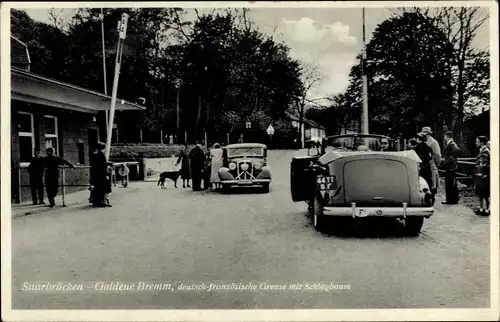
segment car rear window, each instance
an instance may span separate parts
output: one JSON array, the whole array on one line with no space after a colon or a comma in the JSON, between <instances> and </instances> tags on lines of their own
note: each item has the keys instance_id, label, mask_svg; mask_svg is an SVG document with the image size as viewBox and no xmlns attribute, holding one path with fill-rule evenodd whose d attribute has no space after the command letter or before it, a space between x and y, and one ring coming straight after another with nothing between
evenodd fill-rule
<instances>
[{"instance_id":1,"label":"car rear window","mask_svg":"<svg viewBox=\"0 0 500 322\"><path fill-rule=\"evenodd\" d=\"M344 166L345 201L349 203L353 202L370 205L375 204L382 204L387 206L400 205L404 202L409 202L410 196L410 190L407 169L404 163L395 160L377 159L366 159L347 162Z\"/></svg>"}]
</instances>

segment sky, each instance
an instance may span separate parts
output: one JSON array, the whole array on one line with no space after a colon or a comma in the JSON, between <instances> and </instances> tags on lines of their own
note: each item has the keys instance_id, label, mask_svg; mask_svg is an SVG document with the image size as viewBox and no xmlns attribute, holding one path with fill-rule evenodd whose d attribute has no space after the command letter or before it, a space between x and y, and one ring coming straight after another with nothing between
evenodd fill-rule
<instances>
[{"instance_id":1,"label":"sky","mask_svg":"<svg viewBox=\"0 0 500 322\"><path fill-rule=\"evenodd\" d=\"M259 30L272 36L277 40L285 42L290 48L292 57L316 66L323 76L321 83L314 87L309 94L309 99L318 99L344 92L348 85L348 76L351 68L356 62L356 55L360 53L363 45L362 24L362 8L253 8L250 12L249 17L255 24ZM395 8L365 8L365 35L367 44L377 26L392 15ZM487 22L480 31L475 41L475 47L488 48L490 39L489 28ZM32 19L52 24L48 9L25 9ZM60 14L61 18L71 18L73 9L56 9ZM193 9L186 9L186 18L191 20L196 17ZM211 10L203 8L200 13Z\"/></svg>"}]
</instances>

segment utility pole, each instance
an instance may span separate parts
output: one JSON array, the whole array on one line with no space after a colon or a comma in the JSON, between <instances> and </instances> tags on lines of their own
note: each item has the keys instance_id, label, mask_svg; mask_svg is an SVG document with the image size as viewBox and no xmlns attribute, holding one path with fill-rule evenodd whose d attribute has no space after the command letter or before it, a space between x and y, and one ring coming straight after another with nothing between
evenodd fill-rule
<instances>
[{"instance_id":1,"label":"utility pole","mask_svg":"<svg viewBox=\"0 0 500 322\"><path fill-rule=\"evenodd\" d=\"M105 44L104 23L104 13L102 7L100 16L101 20L101 25L102 45L103 66L103 71L104 89L104 93L107 97L107 78L106 65ZM105 110L106 131L107 133L108 121L108 110Z\"/></svg>"},{"instance_id":2,"label":"utility pole","mask_svg":"<svg viewBox=\"0 0 500 322\"><path fill-rule=\"evenodd\" d=\"M119 34L117 47L114 78L112 94L110 106L109 123L107 129L106 147L105 154L107 160L109 161L110 148L111 144L113 126L116 101L119 77L120 70L123 50L123 44L126 37L127 24L128 20L128 14L124 13L122 15L121 21L118 22L118 30Z\"/></svg>"},{"instance_id":3,"label":"utility pole","mask_svg":"<svg viewBox=\"0 0 500 322\"><path fill-rule=\"evenodd\" d=\"M369 133L368 104L368 83L366 71L366 62L367 58L366 56L365 21L365 10L366 9L362 8L362 38L363 42L362 57L361 67L362 73L363 91L363 95L362 118L361 116L362 122L362 126L361 131L364 135Z\"/></svg>"}]
</instances>

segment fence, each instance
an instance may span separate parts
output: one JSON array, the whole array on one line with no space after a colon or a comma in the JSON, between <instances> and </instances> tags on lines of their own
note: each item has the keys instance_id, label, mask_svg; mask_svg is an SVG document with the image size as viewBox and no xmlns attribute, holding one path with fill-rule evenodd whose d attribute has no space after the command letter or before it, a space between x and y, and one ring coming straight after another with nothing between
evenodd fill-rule
<instances>
[{"instance_id":1,"label":"fence","mask_svg":"<svg viewBox=\"0 0 500 322\"><path fill-rule=\"evenodd\" d=\"M87 189L91 185L89 184L90 178L90 166L76 166L75 169L67 167L59 167L59 183L58 187L62 189L60 191L61 195L63 208L65 205L65 196L66 194ZM27 171L27 165L11 169L16 173L17 182L13 182L13 187L17 185L16 192L13 188L13 198L16 203L19 203L28 200L31 195L31 186L29 180L29 175ZM127 176L127 183L134 167L139 167L139 162L135 161L129 161L127 162L117 162L112 164L115 169L112 173L111 182L116 183L117 168L123 164L127 165L131 171Z\"/></svg>"}]
</instances>

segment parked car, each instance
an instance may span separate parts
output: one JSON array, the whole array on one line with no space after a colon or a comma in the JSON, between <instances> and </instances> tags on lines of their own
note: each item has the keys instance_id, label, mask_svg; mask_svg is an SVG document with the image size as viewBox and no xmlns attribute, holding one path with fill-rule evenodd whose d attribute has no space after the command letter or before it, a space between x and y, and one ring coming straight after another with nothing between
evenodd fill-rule
<instances>
[{"instance_id":1,"label":"parked car","mask_svg":"<svg viewBox=\"0 0 500 322\"><path fill-rule=\"evenodd\" d=\"M224 147L224 166L220 168L219 173L222 188L226 190L234 186L261 186L265 192L269 192L269 187L271 183L271 170L266 161L267 155L267 145L256 143L240 143L238 144L231 144Z\"/></svg>"},{"instance_id":2,"label":"parked car","mask_svg":"<svg viewBox=\"0 0 500 322\"><path fill-rule=\"evenodd\" d=\"M314 227L319 231L323 230L327 224L327 217L343 217L347 216L357 219L368 217L388 217L401 219L405 224L405 229L408 235L416 235L420 233L424 218L430 218L433 214L432 199L427 182L419 176L419 164L421 160L414 151L408 151L380 152L379 140L386 136L365 134L349 134L328 137L324 139L320 155L311 155L292 158L291 166L291 192L293 202L304 201L308 203L308 212L313 218Z\"/></svg>"}]
</instances>

